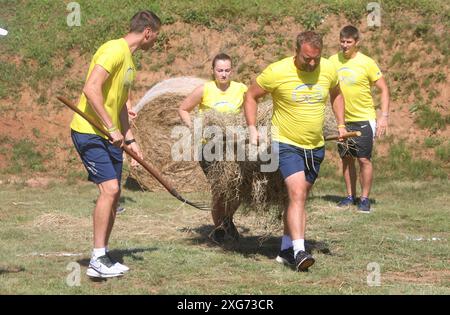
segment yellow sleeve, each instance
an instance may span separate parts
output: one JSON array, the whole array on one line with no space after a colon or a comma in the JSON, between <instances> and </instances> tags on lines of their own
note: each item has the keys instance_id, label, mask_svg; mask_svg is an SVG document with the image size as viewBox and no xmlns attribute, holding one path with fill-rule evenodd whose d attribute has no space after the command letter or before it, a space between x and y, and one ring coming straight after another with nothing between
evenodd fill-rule
<instances>
[{"instance_id":1,"label":"yellow sleeve","mask_svg":"<svg viewBox=\"0 0 450 315\"><path fill-rule=\"evenodd\" d=\"M367 72L369 79L371 82L375 82L376 81L382 77L382 73L380 69L374 60L371 59L369 63L368 64Z\"/></svg>"},{"instance_id":2,"label":"yellow sleeve","mask_svg":"<svg viewBox=\"0 0 450 315\"><path fill-rule=\"evenodd\" d=\"M336 87L339 83L338 74L336 66L334 62L331 62L331 66L332 70L331 77L330 88L332 88Z\"/></svg>"},{"instance_id":3,"label":"yellow sleeve","mask_svg":"<svg viewBox=\"0 0 450 315\"><path fill-rule=\"evenodd\" d=\"M113 47L106 49L99 54L96 59L95 64L99 65L103 68L108 72L111 73L121 65L123 61L120 57L124 57Z\"/></svg>"},{"instance_id":4,"label":"yellow sleeve","mask_svg":"<svg viewBox=\"0 0 450 315\"><path fill-rule=\"evenodd\" d=\"M276 88L275 83L274 74L273 70L271 66L268 66L256 79L256 81L261 88L270 93Z\"/></svg>"}]
</instances>

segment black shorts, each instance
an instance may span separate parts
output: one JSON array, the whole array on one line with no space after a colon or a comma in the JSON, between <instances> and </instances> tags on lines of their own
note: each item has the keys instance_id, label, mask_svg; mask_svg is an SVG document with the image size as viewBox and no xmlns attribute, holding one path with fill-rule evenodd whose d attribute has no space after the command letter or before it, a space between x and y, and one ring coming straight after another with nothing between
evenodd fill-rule
<instances>
[{"instance_id":1,"label":"black shorts","mask_svg":"<svg viewBox=\"0 0 450 315\"><path fill-rule=\"evenodd\" d=\"M347 131L360 131L362 136L347 139L349 145L343 144L338 143L338 148L339 154L341 158L345 156L351 156L357 158L365 158L370 159L372 154L374 134L375 130L375 121L362 121L358 122L347 122L346 127Z\"/></svg>"}]
</instances>

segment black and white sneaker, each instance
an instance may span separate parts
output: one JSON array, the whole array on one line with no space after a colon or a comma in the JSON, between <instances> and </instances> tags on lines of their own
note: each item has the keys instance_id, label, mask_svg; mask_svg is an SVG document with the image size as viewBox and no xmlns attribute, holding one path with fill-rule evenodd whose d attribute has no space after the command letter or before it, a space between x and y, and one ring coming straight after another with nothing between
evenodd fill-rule
<instances>
[{"instance_id":1,"label":"black and white sneaker","mask_svg":"<svg viewBox=\"0 0 450 315\"><path fill-rule=\"evenodd\" d=\"M314 258L311 255L304 251L299 251L295 257L295 264L298 272L299 271L307 271L309 267L313 265L315 262Z\"/></svg>"},{"instance_id":2,"label":"black and white sneaker","mask_svg":"<svg viewBox=\"0 0 450 315\"><path fill-rule=\"evenodd\" d=\"M293 247L290 247L284 250L281 250L276 258L276 261L287 266L295 266L295 260Z\"/></svg>"},{"instance_id":3,"label":"black and white sneaker","mask_svg":"<svg viewBox=\"0 0 450 315\"><path fill-rule=\"evenodd\" d=\"M128 272L130 269L129 267L116 261L110 256L108 252L106 254L110 259L111 261L117 269L124 273Z\"/></svg>"},{"instance_id":4,"label":"black and white sneaker","mask_svg":"<svg viewBox=\"0 0 450 315\"><path fill-rule=\"evenodd\" d=\"M118 277L123 275L123 271L114 264L107 255L105 255L95 258L91 258L89 266L86 273L88 276L93 277L103 278Z\"/></svg>"}]
</instances>

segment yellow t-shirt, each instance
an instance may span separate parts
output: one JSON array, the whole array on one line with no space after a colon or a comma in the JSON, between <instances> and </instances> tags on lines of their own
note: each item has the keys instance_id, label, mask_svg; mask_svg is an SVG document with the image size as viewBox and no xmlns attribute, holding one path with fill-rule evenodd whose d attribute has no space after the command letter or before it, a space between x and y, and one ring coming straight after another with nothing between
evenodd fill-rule
<instances>
[{"instance_id":1,"label":"yellow t-shirt","mask_svg":"<svg viewBox=\"0 0 450 315\"><path fill-rule=\"evenodd\" d=\"M199 111L200 113L207 110L213 109L219 112L224 113L236 113L240 112L243 101L243 97L247 90L247 86L245 84L231 81L229 86L226 91L223 91L217 87L215 81L210 81L205 83L201 102L199 106Z\"/></svg>"},{"instance_id":2,"label":"yellow t-shirt","mask_svg":"<svg viewBox=\"0 0 450 315\"><path fill-rule=\"evenodd\" d=\"M340 83L340 88L345 100L345 122L375 120L376 118L376 113L371 93L371 87L376 81L382 77L382 73L375 61L362 53L358 52L354 58L349 59L345 59L341 51L328 59L333 62L337 70Z\"/></svg>"},{"instance_id":3,"label":"yellow t-shirt","mask_svg":"<svg viewBox=\"0 0 450 315\"><path fill-rule=\"evenodd\" d=\"M338 83L336 70L331 62L325 58L321 58L319 66L312 72L299 71L294 63L294 57L288 57L270 65L258 76L256 80L260 87L271 93L273 100L272 133L272 138L277 141L308 149L324 146L323 127L325 116L325 108L329 94L330 88L334 88Z\"/></svg>"},{"instance_id":4,"label":"yellow t-shirt","mask_svg":"<svg viewBox=\"0 0 450 315\"><path fill-rule=\"evenodd\" d=\"M87 77L88 79L95 65L99 65L107 71L109 75L103 86L102 93L103 91L104 106L114 125L121 131L120 113L128 98L128 92L135 78L136 73L135 66L132 59L132 55L126 40L122 38L121 39L113 40L107 42L98 49L93 58L90 65ZM81 133L96 134L106 138L81 116L77 114L75 114L71 123L70 128ZM91 106L88 104L86 96L82 93L78 106L79 109L95 120L101 125L104 125Z\"/></svg>"}]
</instances>

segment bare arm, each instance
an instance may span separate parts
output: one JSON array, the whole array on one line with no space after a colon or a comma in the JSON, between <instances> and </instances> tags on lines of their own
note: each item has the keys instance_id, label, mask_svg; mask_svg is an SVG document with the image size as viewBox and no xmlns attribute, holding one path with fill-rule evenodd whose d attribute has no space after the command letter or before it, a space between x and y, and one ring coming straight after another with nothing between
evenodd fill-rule
<instances>
[{"instance_id":1,"label":"bare arm","mask_svg":"<svg viewBox=\"0 0 450 315\"><path fill-rule=\"evenodd\" d=\"M381 114L378 119L377 121L376 136L380 138L383 134L387 134L388 128L389 102L390 104L389 90L386 81L384 77L381 77L380 79L375 82L376 87L380 89L381 91Z\"/></svg>"},{"instance_id":2,"label":"bare arm","mask_svg":"<svg viewBox=\"0 0 450 315\"><path fill-rule=\"evenodd\" d=\"M130 149L137 155L142 159L143 157L141 150L134 138L129 122L129 113L127 105L123 106L120 115L120 120L122 127L125 143L126 145L126 142L131 140L131 144L127 144ZM137 166L138 164L134 159L130 162L132 166Z\"/></svg>"},{"instance_id":3,"label":"bare arm","mask_svg":"<svg viewBox=\"0 0 450 315\"><path fill-rule=\"evenodd\" d=\"M258 141L258 136L256 128L257 108L257 100L262 97L268 93L255 82L254 81L246 93L245 98L244 105L244 109L246 121L249 128L250 136L250 143L256 145Z\"/></svg>"},{"instance_id":4,"label":"bare arm","mask_svg":"<svg viewBox=\"0 0 450 315\"><path fill-rule=\"evenodd\" d=\"M117 128L117 126L114 126L111 118L107 112L104 106L104 101L102 91L102 87L104 83L108 79L109 74L104 68L98 65L95 65L89 77L84 86L83 91L86 97L88 102L110 133L112 139L112 143L117 146L122 146L123 142L123 137L121 133Z\"/></svg>"},{"instance_id":5,"label":"bare arm","mask_svg":"<svg viewBox=\"0 0 450 315\"><path fill-rule=\"evenodd\" d=\"M129 92L128 98L126 104L127 109L129 117L131 120L137 117L137 113L133 111L132 107L131 98L131 89Z\"/></svg>"},{"instance_id":6,"label":"bare arm","mask_svg":"<svg viewBox=\"0 0 450 315\"><path fill-rule=\"evenodd\" d=\"M341 137L346 133L345 122L345 110L344 99L342 93L341 93L339 85L337 85L337 86L331 89L330 90L330 100L335 117L338 125L338 130L340 138Z\"/></svg>"},{"instance_id":7,"label":"bare arm","mask_svg":"<svg viewBox=\"0 0 450 315\"><path fill-rule=\"evenodd\" d=\"M179 107L178 112L180 117L184 124L191 128L192 123L191 121L190 112L198 105L199 105L202 99L204 89L204 85L197 87L194 91L185 98Z\"/></svg>"}]
</instances>

